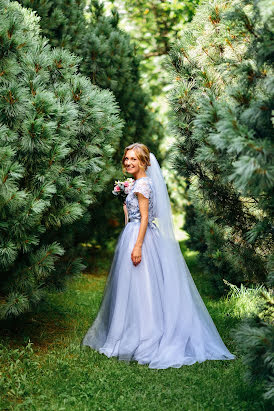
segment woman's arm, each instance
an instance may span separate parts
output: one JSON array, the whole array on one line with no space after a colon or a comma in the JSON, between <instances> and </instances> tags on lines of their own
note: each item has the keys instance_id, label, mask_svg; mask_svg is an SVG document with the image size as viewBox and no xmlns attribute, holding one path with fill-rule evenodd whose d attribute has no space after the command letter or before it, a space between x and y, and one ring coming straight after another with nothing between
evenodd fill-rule
<instances>
[{"instance_id":1,"label":"woman's arm","mask_svg":"<svg viewBox=\"0 0 274 411\"><path fill-rule=\"evenodd\" d=\"M137 193L138 200L141 217L141 221L138 236L135 245L131 254L131 258L134 265L138 265L141 261L142 251L142 246L146 232L147 227L148 223L149 203L149 199L144 196L140 193Z\"/></svg>"},{"instance_id":2,"label":"woman's arm","mask_svg":"<svg viewBox=\"0 0 274 411\"><path fill-rule=\"evenodd\" d=\"M128 222L128 213L126 203L124 203L123 206L123 208L125 216L125 226Z\"/></svg>"}]
</instances>

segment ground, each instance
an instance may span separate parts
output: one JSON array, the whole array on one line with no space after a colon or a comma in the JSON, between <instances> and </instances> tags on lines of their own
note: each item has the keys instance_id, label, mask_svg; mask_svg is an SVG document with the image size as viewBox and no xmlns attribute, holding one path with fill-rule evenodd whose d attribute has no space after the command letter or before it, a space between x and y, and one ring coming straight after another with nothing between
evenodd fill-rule
<instances>
[{"instance_id":1,"label":"ground","mask_svg":"<svg viewBox=\"0 0 274 411\"><path fill-rule=\"evenodd\" d=\"M199 290L216 325L224 341L232 353L236 354L237 359L230 361L208 361L177 369L153 370L134 362L128 363L104 356L89 348L81 346L81 340L97 314L112 256L109 252L107 256L99 251L95 254L92 273L85 273L69 281L65 292L55 292L50 294L40 307L38 312L26 315L15 323L2 323L0 342L0 410L45 410L49 411L132 410L149 411L174 410L190 411L203 410L267 410L261 399L260 385L248 385L244 379L244 367L232 337L234 327L238 324L245 312L235 299L213 298L208 277L200 270L198 254L187 250L182 241L184 256Z\"/></svg>"}]
</instances>

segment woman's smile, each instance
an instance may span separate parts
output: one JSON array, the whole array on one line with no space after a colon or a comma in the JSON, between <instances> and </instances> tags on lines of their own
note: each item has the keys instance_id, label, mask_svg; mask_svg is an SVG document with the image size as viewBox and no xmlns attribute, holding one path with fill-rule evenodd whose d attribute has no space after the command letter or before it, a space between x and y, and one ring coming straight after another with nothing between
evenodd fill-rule
<instances>
[{"instance_id":1,"label":"woman's smile","mask_svg":"<svg viewBox=\"0 0 274 411\"><path fill-rule=\"evenodd\" d=\"M136 155L135 151L133 149L129 149L131 150L128 150L125 156L123 161L124 163L124 167L127 172L132 175L134 179L135 179L146 176L144 169L144 165L143 167L141 163L140 165L140 161Z\"/></svg>"}]
</instances>

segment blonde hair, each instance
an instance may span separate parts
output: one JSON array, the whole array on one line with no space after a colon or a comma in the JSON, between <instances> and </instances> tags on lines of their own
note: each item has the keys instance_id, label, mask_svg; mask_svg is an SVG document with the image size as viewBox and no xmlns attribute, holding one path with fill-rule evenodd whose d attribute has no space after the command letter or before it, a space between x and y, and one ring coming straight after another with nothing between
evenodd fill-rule
<instances>
[{"instance_id":1,"label":"blonde hair","mask_svg":"<svg viewBox=\"0 0 274 411\"><path fill-rule=\"evenodd\" d=\"M140 165L141 169L143 166L146 170L149 165L150 167L150 152L147 146L141 143L133 143L125 148L124 153L122 160L122 169L124 174L126 171L126 167L125 169L124 163L127 151L130 150L134 150L135 154L136 152L136 157L137 157L141 164Z\"/></svg>"}]
</instances>

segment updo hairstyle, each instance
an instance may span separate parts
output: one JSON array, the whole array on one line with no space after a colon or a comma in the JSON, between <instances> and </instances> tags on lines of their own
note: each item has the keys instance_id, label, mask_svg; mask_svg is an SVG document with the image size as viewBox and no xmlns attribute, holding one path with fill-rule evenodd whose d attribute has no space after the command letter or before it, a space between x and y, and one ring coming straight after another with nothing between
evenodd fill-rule
<instances>
[{"instance_id":1,"label":"updo hairstyle","mask_svg":"<svg viewBox=\"0 0 274 411\"><path fill-rule=\"evenodd\" d=\"M126 170L124 163L127 151L129 150L133 150L136 154L136 156L140 162L140 167L145 169L145 171L149 165L150 167L150 152L147 146L141 143L133 143L125 148L124 153L122 160L122 169L125 174Z\"/></svg>"}]
</instances>

